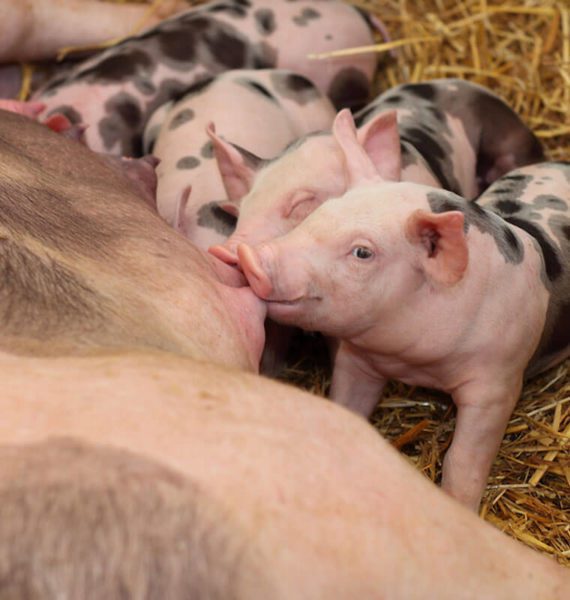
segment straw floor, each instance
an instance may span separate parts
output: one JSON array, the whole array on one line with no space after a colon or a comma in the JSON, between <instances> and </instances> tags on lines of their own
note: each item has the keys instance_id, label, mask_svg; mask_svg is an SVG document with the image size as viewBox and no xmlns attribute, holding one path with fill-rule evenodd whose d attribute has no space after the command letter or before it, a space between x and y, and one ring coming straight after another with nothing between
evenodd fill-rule
<instances>
[{"instance_id":1,"label":"straw floor","mask_svg":"<svg viewBox=\"0 0 570 600\"><path fill-rule=\"evenodd\" d=\"M570 160L570 5L567 0L522 0L507 2L495 0L352 0L377 15L386 25L391 35L391 43L380 43L376 50L381 53L381 66L376 83L377 92L400 83L442 77L462 77L487 86L508 101L543 141L551 159ZM525 544L556 557L561 564L570 565L570 360L526 385L493 468L482 506L483 517ZM449 400L442 395L391 383L372 419L374 426L408 457L430 479L437 481L440 476L441 459L450 442L454 426L454 412ZM315 364L314 357L307 357L285 373L285 379L322 395L328 380L327 369ZM310 338L310 347L317 352L316 338Z\"/></svg>"}]
</instances>

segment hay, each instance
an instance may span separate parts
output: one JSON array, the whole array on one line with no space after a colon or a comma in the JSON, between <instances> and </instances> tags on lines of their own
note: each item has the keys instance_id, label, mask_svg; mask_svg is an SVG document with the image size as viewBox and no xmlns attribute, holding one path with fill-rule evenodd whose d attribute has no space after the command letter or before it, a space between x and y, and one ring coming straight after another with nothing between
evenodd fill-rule
<instances>
[{"instance_id":1,"label":"hay","mask_svg":"<svg viewBox=\"0 0 570 600\"><path fill-rule=\"evenodd\" d=\"M485 0L353 0L357 4L375 14L384 21L391 33L392 41L378 44L374 50L382 54L383 64L376 82L376 92L401 83L450 76L464 78L487 86L502 97L518 112L545 144L550 159L570 161L570 8L565 0L545 0L506 2ZM570 360L526 385L494 465L482 505L481 514L486 520L528 546L554 556L561 564L570 565ZM440 477L442 457L451 440L454 427L453 407L443 395L391 382L372 418L373 425L410 459L416 468L436 482ZM323 350L316 337L311 336L303 360L284 374L286 380L323 396L330 376L322 361Z\"/></svg>"},{"instance_id":2,"label":"hay","mask_svg":"<svg viewBox=\"0 0 570 600\"><path fill-rule=\"evenodd\" d=\"M356 0L357 4L373 12L386 23L394 41L402 44L395 57L388 60L376 81L379 90L402 83L442 77L460 77L487 86L502 97L520 114L546 146L551 160L570 160L570 6L567 1L545 0L506 2L487 0L388 0ZM385 53L390 47L386 44L379 44L379 51Z\"/></svg>"}]
</instances>

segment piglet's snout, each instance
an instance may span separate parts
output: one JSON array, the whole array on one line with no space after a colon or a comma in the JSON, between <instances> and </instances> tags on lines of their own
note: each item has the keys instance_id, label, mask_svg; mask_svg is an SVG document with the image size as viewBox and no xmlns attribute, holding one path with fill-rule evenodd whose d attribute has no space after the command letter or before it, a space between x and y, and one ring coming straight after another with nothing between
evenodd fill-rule
<instances>
[{"instance_id":1,"label":"piglet's snout","mask_svg":"<svg viewBox=\"0 0 570 600\"><path fill-rule=\"evenodd\" d=\"M237 249L240 265L253 291L261 298L266 299L270 297L273 291L273 287L270 278L263 268L258 255L256 251L246 244L239 244Z\"/></svg>"}]
</instances>

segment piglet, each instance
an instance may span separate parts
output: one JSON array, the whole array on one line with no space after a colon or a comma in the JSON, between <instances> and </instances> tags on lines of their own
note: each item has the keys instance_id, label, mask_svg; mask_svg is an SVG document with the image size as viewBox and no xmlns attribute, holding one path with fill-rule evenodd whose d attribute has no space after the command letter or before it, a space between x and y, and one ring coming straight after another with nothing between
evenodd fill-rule
<instances>
[{"instance_id":1,"label":"piglet","mask_svg":"<svg viewBox=\"0 0 570 600\"><path fill-rule=\"evenodd\" d=\"M69 73L54 79L33 98L46 104L45 116L62 112L73 122L88 124L87 145L95 151L132 156L140 156L143 130L150 115L163 103L181 98L191 85L227 70L243 68L283 68L295 70L312 80L323 93L327 93L335 103L365 103L369 92L369 85L377 64L377 54L371 53L355 58L336 58L319 61L308 58L309 54L371 44L373 40L371 21L360 11L340 1L300 0L234 0L207 3L166 20L151 28L131 37L74 67Z\"/></svg>"},{"instance_id":2,"label":"piglet","mask_svg":"<svg viewBox=\"0 0 570 600\"><path fill-rule=\"evenodd\" d=\"M400 85L385 92L355 115L356 125L365 131L371 126L378 114L390 109L396 109L398 113L398 127L402 145L404 168L419 162L419 157L423 158L442 187L472 200L498 178L512 169L541 161L544 157L540 142L511 107L489 89L474 83L458 79L440 79L421 83Z\"/></svg>"},{"instance_id":3,"label":"piglet","mask_svg":"<svg viewBox=\"0 0 570 600\"><path fill-rule=\"evenodd\" d=\"M402 165L401 180L448 189L470 199L475 197L483 187L513 168L542 160L543 154L539 141L508 105L487 89L472 83L456 79L442 79L422 83L402 85L385 92L356 115L359 144L369 156L382 176L393 178L394 165ZM283 234L292 228L323 202L346 191L349 183L342 150L334 135L334 126L332 135L308 136L276 160L269 162L242 159L229 151L222 142L214 140L216 156L224 176L224 182L235 213L239 212L236 231L226 244L211 250L220 258L231 264L237 262L236 247L241 242L255 244ZM348 118L342 111L337 120Z\"/></svg>"},{"instance_id":4,"label":"piglet","mask_svg":"<svg viewBox=\"0 0 570 600\"><path fill-rule=\"evenodd\" d=\"M285 70L260 70L233 70L196 85L178 102L161 107L150 119L144 135L144 150L160 159L158 170L157 206L159 214L198 246L206 251L210 245L223 243L232 232L235 225L235 217L222 210L228 200L206 128L211 122L215 122L215 133L224 136L230 152L247 157L253 154L272 157L306 133L330 128L335 114L333 104L304 76Z\"/></svg>"},{"instance_id":5,"label":"piglet","mask_svg":"<svg viewBox=\"0 0 570 600\"><path fill-rule=\"evenodd\" d=\"M443 464L442 487L472 510L477 508L508 421L518 399L525 373L537 373L570 355L570 238L570 165L545 163L517 170L496 182L477 204L450 192L426 186L382 179L359 144L354 130L344 126L338 133L353 188L345 195L324 204L287 235L253 248L244 244L237 247L241 266L253 290L268 303L268 314L274 321L320 331L341 340L334 367L330 398L368 417L389 378L450 393L458 409L455 436Z\"/></svg>"}]
</instances>

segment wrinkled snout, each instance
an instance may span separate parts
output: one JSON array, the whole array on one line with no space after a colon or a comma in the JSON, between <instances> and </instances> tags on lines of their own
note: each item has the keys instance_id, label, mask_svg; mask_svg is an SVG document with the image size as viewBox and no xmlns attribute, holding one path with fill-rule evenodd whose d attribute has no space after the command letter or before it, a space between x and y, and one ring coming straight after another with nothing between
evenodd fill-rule
<instances>
[{"instance_id":1,"label":"wrinkled snout","mask_svg":"<svg viewBox=\"0 0 570 600\"><path fill-rule=\"evenodd\" d=\"M245 244L239 244L237 248L237 252L240 264L250 286L256 295L264 299L269 298L273 291L273 286L270 277L264 268L258 252L253 248Z\"/></svg>"}]
</instances>

